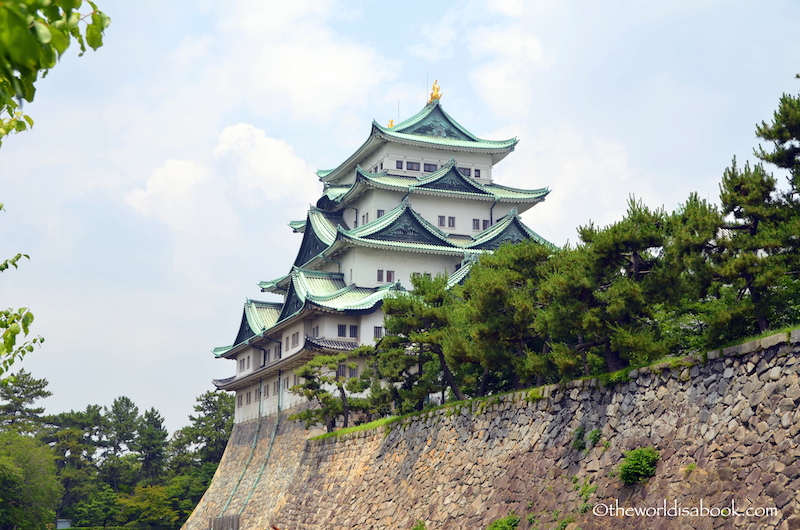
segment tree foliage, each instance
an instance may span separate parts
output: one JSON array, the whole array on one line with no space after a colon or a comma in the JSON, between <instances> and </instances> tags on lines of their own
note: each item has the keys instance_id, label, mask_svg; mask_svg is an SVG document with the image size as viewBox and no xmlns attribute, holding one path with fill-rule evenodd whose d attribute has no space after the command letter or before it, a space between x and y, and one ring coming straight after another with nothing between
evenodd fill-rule
<instances>
[{"instance_id":1,"label":"tree foliage","mask_svg":"<svg viewBox=\"0 0 800 530\"><path fill-rule=\"evenodd\" d=\"M110 18L91 1L86 2L90 9L81 12L84 2L80 0L10 0L0 2L0 146L4 137L10 133L23 131L33 125L33 120L22 112L22 101L34 101L37 80L55 66L58 60L73 40L77 42L82 55L87 45L95 50L103 44L103 33L110 23Z\"/></svg>"}]
</instances>

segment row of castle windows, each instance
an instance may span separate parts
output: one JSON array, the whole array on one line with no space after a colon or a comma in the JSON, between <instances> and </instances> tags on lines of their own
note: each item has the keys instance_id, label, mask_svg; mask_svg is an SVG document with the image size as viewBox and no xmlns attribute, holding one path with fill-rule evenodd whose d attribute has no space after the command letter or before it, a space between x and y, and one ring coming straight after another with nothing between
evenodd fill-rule
<instances>
[{"instance_id":1,"label":"row of castle windows","mask_svg":"<svg viewBox=\"0 0 800 530\"><path fill-rule=\"evenodd\" d=\"M396 169L411 171L420 171L420 162L405 161L405 166L403 160L396 160ZM435 172L438 168L437 164L423 163L422 166L423 171L427 173ZM458 167L458 171L468 177L472 176L472 168ZM371 168L373 173L377 173L383 170L383 162ZM474 178L481 178L481 169L474 169Z\"/></svg>"},{"instance_id":2,"label":"row of castle windows","mask_svg":"<svg viewBox=\"0 0 800 530\"><path fill-rule=\"evenodd\" d=\"M240 407L251 404L254 401L261 399L261 386L252 391L239 394L237 398L237 406ZM342 378L346 377L353 378L358 377L358 367L349 367L345 364L340 364L337 368L337 376ZM272 383L272 394L277 395L280 390L279 386L282 383L283 390L288 391L290 387L289 382L289 376L277 380ZM270 398L270 384L263 386L264 392L263 399ZM301 379L296 373L293 377L293 386L300 385Z\"/></svg>"}]
</instances>

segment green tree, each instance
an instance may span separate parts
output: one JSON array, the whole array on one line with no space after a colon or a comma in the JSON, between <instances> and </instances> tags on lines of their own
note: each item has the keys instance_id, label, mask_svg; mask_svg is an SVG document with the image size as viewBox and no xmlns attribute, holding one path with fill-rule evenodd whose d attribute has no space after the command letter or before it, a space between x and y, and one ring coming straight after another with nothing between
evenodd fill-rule
<instances>
[{"instance_id":1,"label":"green tree","mask_svg":"<svg viewBox=\"0 0 800 530\"><path fill-rule=\"evenodd\" d=\"M552 341L554 361L565 374L576 369L585 374L590 374L594 360L589 354L598 350L609 372L622 369L632 361L643 362L665 354L670 349L655 319L655 306L670 301L670 286L677 281L677 271L664 266L663 250L667 240L667 215L661 210L653 211L631 198L627 214L623 220L601 229L591 224L579 228L581 244L573 249L563 249L548 261L545 280L541 284L540 294L544 309L537 314L536 328ZM578 353L580 358L575 357L572 352Z\"/></svg>"},{"instance_id":2,"label":"green tree","mask_svg":"<svg viewBox=\"0 0 800 530\"><path fill-rule=\"evenodd\" d=\"M400 390L407 391L403 401L417 409L422 407L424 398L443 387L449 387L456 399L462 401L465 397L456 381L446 356L443 344L451 330L453 309L459 302L452 292L447 289L447 277L439 274L435 278L419 275L411 278L413 293L401 293L384 301L385 325L387 336L383 338L377 348L379 367L382 376L389 376L390 381L403 381Z\"/></svg>"},{"instance_id":3,"label":"green tree","mask_svg":"<svg viewBox=\"0 0 800 530\"><path fill-rule=\"evenodd\" d=\"M317 408L309 409L291 416L290 419L296 419L304 421L307 427L321 422L325 424L329 432L333 430L336 419L340 414L343 418L343 427L348 427L350 411L354 407L348 394L361 392L366 389L369 380L357 377L349 377L349 370L358 367L357 361L349 359L356 353L344 352L339 354L329 355L318 355L294 372L303 379L302 383L291 387L290 392L305 397L310 401L316 402ZM335 389L338 393L338 400L328 389Z\"/></svg>"},{"instance_id":4,"label":"green tree","mask_svg":"<svg viewBox=\"0 0 800 530\"><path fill-rule=\"evenodd\" d=\"M138 486L132 495L120 497L119 501L122 506L122 517L128 521L139 527L146 526L154 529L171 528L178 519L178 513L173 509L171 500L164 486L153 485L151 486Z\"/></svg>"},{"instance_id":5,"label":"green tree","mask_svg":"<svg viewBox=\"0 0 800 530\"><path fill-rule=\"evenodd\" d=\"M119 456L130 450L131 442L135 439L138 426L140 421L138 408L131 399L125 396L120 396L114 400L110 409L106 407L104 408L105 414L107 431L106 436L108 443L108 448L110 453Z\"/></svg>"},{"instance_id":6,"label":"green tree","mask_svg":"<svg viewBox=\"0 0 800 530\"><path fill-rule=\"evenodd\" d=\"M167 444L168 433L163 424L163 418L154 407L145 412L139 421L136 438L132 441L131 448L138 453L141 464L139 477L147 483L156 483L161 479L164 471L165 456Z\"/></svg>"},{"instance_id":7,"label":"green tree","mask_svg":"<svg viewBox=\"0 0 800 530\"><path fill-rule=\"evenodd\" d=\"M53 394L45 389L49 382L45 379L34 379L30 373L23 369L14 375L0 381L0 426L27 432L33 432L43 423L42 414L45 408L32 406L37 400L51 396Z\"/></svg>"},{"instance_id":8,"label":"green tree","mask_svg":"<svg viewBox=\"0 0 800 530\"><path fill-rule=\"evenodd\" d=\"M181 436L185 437L184 444L194 446L197 457L200 462L220 462L232 430L235 403L232 395L222 391L208 391L196 398L197 403L194 407L194 411L199 414L188 416L191 424L180 430Z\"/></svg>"},{"instance_id":9,"label":"green tree","mask_svg":"<svg viewBox=\"0 0 800 530\"><path fill-rule=\"evenodd\" d=\"M763 332L770 328L770 316L773 299L771 289L781 277L789 272L789 262L793 257L786 255L787 247L797 235L787 231L787 223L790 210L777 192L775 179L765 171L761 163L751 167L748 163L740 170L734 158L732 166L725 170L720 187L720 197L723 215L728 216L728 221L721 226L723 230L718 237L718 251L715 256L717 280L724 285L730 285L736 292L735 305L728 311L732 319L748 314L753 316L759 332Z\"/></svg>"},{"instance_id":10,"label":"green tree","mask_svg":"<svg viewBox=\"0 0 800 530\"><path fill-rule=\"evenodd\" d=\"M800 95L792 96L784 93L780 100L778 109L774 113L772 122L768 124L764 121L756 128L756 135L763 140L772 143L772 151L767 151L761 146L755 150L755 154L762 160L790 172L791 193L795 201L799 199L800 189ZM796 78L800 79L800 74L797 74Z\"/></svg>"},{"instance_id":11,"label":"green tree","mask_svg":"<svg viewBox=\"0 0 800 530\"><path fill-rule=\"evenodd\" d=\"M33 351L35 345L45 341L41 337L37 337L18 345L17 342L21 334L23 338L28 336L30 326L34 319L33 313L25 306L16 310L11 308L0 311L0 377L7 372L13 363L22 358L27 353ZM18 268L18 263L23 257L29 259L29 255L18 253L13 257L0 263L0 272L4 272L11 267ZM4 205L0 202L0 211L4 211Z\"/></svg>"},{"instance_id":12,"label":"green tree","mask_svg":"<svg viewBox=\"0 0 800 530\"><path fill-rule=\"evenodd\" d=\"M55 509L60 493L60 487L56 475L53 456L49 448L31 437L8 431L0 434L0 528L15 528L19 530L39 530L55 519Z\"/></svg>"},{"instance_id":13,"label":"green tree","mask_svg":"<svg viewBox=\"0 0 800 530\"><path fill-rule=\"evenodd\" d=\"M516 244L504 244L492 254L482 256L472 268L461 289L456 288L456 295L464 300L456 309L453 331L445 342L445 350L448 358L477 363L482 371L476 394L483 397L490 389L491 374L496 374L494 391L512 390L532 376L541 385L549 371L546 356L546 343L533 325L536 315L542 309L537 297L544 265L553 251L533 240ZM463 310L463 320L459 322L457 318L459 309Z\"/></svg>"},{"instance_id":14,"label":"green tree","mask_svg":"<svg viewBox=\"0 0 800 530\"><path fill-rule=\"evenodd\" d=\"M34 101L36 82L40 75L44 76L54 66L73 40L77 41L82 53L86 50L86 44L95 50L101 46L103 33L110 23L110 18L98 9L93 2L87 1L92 10L83 14L79 12L83 2L79 0L7 0L0 3L0 146L4 137L12 132L20 132L33 125L33 120L21 112L22 101Z\"/></svg>"}]
</instances>

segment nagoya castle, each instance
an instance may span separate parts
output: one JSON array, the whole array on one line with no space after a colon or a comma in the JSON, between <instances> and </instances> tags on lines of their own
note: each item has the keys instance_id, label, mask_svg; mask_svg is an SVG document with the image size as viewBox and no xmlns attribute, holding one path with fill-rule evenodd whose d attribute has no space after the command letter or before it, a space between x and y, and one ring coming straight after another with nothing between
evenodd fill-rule
<instances>
[{"instance_id":1,"label":"nagoya castle","mask_svg":"<svg viewBox=\"0 0 800 530\"><path fill-rule=\"evenodd\" d=\"M478 256L505 243L529 239L549 244L521 222L519 215L545 199L549 189L517 189L494 183L493 167L515 149L518 139L487 140L476 137L444 111L437 82L425 107L407 120L383 126L373 121L367 140L335 169L316 171L323 186L322 196L309 209L305 220L288 222L293 232L303 234L298 253L287 275L259 283L261 291L282 296L282 302L246 301L238 332L232 345L213 349L215 356L235 361L235 375L213 381L219 389L236 392L235 423L263 417L306 401L287 390L300 381L293 371L316 355L348 352L363 344L373 344L384 334L382 300L410 286L411 276L448 274L450 286L463 281ZM356 369L340 365L340 376L354 377L363 367L363 361Z\"/></svg>"}]
</instances>

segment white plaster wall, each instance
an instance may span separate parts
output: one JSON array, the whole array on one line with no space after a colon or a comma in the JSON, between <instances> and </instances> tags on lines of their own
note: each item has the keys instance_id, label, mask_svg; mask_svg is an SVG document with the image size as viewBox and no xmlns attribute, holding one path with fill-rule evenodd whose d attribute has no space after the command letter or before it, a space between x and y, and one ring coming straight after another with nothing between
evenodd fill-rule
<instances>
[{"instance_id":1,"label":"white plaster wall","mask_svg":"<svg viewBox=\"0 0 800 530\"><path fill-rule=\"evenodd\" d=\"M492 171L491 154L462 152L445 149L425 148L401 145L393 143L387 143L376 151L372 156L368 157L361 162L361 168L372 173L377 167L380 172L380 164L383 163L383 169L393 174L419 177L429 174L423 171L425 163L436 164L438 168L449 162L451 158L455 158L458 167L462 167L481 170L481 177L478 181L484 183L491 183ZM405 161L420 162L420 171L409 171L405 169ZM403 160L403 169L396 169L396 160Z\"/></svg>"},{"instance_id":2,"label":"white plaster wall","mask_svg":"<svg viewBox=\"0 0 800 530\"><path fill-rule=\"evenodd\" d=\"M399 280L406 289L411 289L410 276L414 273L429 273L433 276L439 273L453 273L463 259L462 255L452 256L443 256L413 252L374 249L359 247L350 248L344 255L337 258L342 264L346 282L355 284L362 287L374 287L386 284L386 270L393 270L395 274L394 282ZM384 283L377 283L377 269L384 270Z\"/></svg>"}]
</instances>

